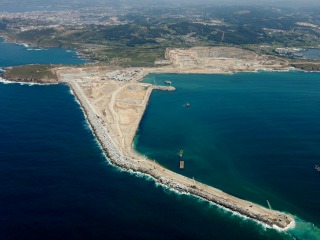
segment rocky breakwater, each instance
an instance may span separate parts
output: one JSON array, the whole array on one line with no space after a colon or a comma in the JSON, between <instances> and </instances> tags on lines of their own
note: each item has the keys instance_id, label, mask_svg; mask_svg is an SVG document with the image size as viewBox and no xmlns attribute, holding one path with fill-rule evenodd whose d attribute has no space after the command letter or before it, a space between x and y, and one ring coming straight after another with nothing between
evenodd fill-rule
<instances>
[{"instance_id":1,"label":"rocky breakwater","mask_svg":"<svg viewBox=\"0 0 320 240\"><path fill-rule=\"evenodd\" d=\"M66 81L72 89L77 98L80 102L88 120L95 134L108 158L111 163L121 168L126 170L145 174L151 177L160 184L181 193L190 194L221 206L231 211L236 212L242 215L272 227L284 230L294 226L294 220L292 216L280 212L265 208L256 204L238 198L225 193L220 190L196 181L166 169L157 163L142 157L133 151L121 152L114 140L109 135L107 126L105 125L103 120L96 113L89 100L85 95L80 86L75 81ZM163 86L158 86L157 89L166 90L173 90L173 87Z\"/></svg>"},{"instance_id":2,"label":"rocky breakwater","mask_svg":"<svg viewBox=\"0 0 320 240\"><path fill-rule=\"evenodd\" d=\"M216 204L241 215L257 221L261 223L265 224L270 227L279 229L284 230L291 228L295 226L295 222L292 216L287 214L282 213L274 210L268 209L248 201L237 198L212 187L206 185L187 178L183 181L174 181L169 179L162 176L154 176L158 182L178 191L196 196L208 201Z\"/></svg>"},{"instance_id":3,"label":"rocky breakwater","mask_svg":"<svg viewBox=\"0 0 320 240\"><path fill-rule=\"evenodd\" d=\"M155 90L171 91L175 91L177 89L175 87L171 86L162 86L154 85L151 87Z\"/></svg>"},{"instance_id":4,"label":"rocky breakwater","mask_svg":"<svg viewBox=\"0 0 320 240\"><path fill-rule=\"evenodd\" d=\"M104 127L103 122L94 111L81 89L77 84L72 81L65 81L71 88L75 96L76 96L80 103L87 119L96 137L99 141L101 145L109 160L116 165L128 170L131 169L137 171L139 170L135 166L134 162L130 159L123 156L120 152L116 145L113 141L108 134L108 130Z\"/></svg>"}]
</instances>

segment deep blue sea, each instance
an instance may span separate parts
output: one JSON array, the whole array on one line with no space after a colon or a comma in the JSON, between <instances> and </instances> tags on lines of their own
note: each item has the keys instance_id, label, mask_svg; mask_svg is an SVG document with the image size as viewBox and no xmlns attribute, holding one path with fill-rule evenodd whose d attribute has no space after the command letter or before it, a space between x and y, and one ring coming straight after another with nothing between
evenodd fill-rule
<instances>
[{"instance_id":1,"label":"deep blue sea","mask_svg":"<svg viewBox=\"0 0 320 240\"><path fill-rule=\"evenodd\" d=\"M186 168L182 173L217 187L232 194L264 205L267 198L273 207L296 215L299 221L298 228L287 233L269 229L191 196L180 195L155 185L153 181L124 172L108 164L86 121L78 103L66 85L41 86L37 85L0 84L0 239L42 239L240 239L319 239L319 175L312 169L319 160L319 128L320 80L318 74L288 73L253 73L229 75L154 75L158 83L169 78L178 89L174 92L154 91L140 127L136 147L141 152L157 159L161 164L177 171L177 152L183 147ZM22 46L0 43L0 49L8 48L6 57L0 59L0 67L25 63L34 63L25 55L26 51L35 53L43 51L29 51ZM62 49L56 50L61 52L61 63L78 64L77 59ZM35 62L47 63L53 59L45 54L37 57ZM18 54L14 47L20 47L21 57L11 57L10 48ZM183 107L186 102L192 103L190 108Z\"/></svg>"},{"instance_id":2,"label":"deep blue sea","mask_svg":"<svg viewBox=\"0 0 320 240\"><path fill-rule=\"evenodd\" d=\"M26 47L20 44L10 43L4 43L4 39L0 37L0 68L11 66L30 64L73 64L82 64L87 61L79 58L75 52L69 50L65 50L60 48L48 48L30 47Z\"/></svg>"}]
</instances>

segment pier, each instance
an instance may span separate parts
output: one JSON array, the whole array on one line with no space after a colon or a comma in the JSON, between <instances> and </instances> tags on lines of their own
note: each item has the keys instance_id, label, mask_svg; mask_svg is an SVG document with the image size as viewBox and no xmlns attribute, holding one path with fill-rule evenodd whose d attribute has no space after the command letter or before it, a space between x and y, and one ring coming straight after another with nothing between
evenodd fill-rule
<instances>
[{"instance_id":1,"label":"pier","mask_svg":"<svg viewBox=\"0 0 320 240\"><path fill-rule=\"evenodd\" d=\"M116 85L116 83L96 80L96 82L89 80L85 82L78 80L75 81L69 80L69 75L64 78L64 82L68 84L79 101L86 117L96 137L99 141L110 163L119 167L125 170L144 174L152 177L154 181L164 186L182 193L191 194L202 199L212 202L224 208L263 223L271 227L277 226L278 228L285 229L293 227L295 222L292 216L284 213L269 209L245 200L235 197L220 190L189 178L165 168L156 162L148 159L140 155L132 149L132 145L133 137L143 114L148 100L154 86L137 83L128 83ZM141 89L138 91L146 91L141 94L140 101L133 101L128 104L128 108L136 108L137 112L131 116L134 120L131 125L121 125L121 117L127 116L125 112L120 112L124 107L124 98L127 102L130 92L136 98L135 92L125 91L128 85L132 89ZM108 108L100 107L95 100L90 98L91 92L103 91L104 95L100 98L105 98L105 102L103 106L107 105ZM101 86L113 86L108 96ZM184 161L180 157L179 168L184 169ZM108 111L105 118L102 111ZM127 128L131 131L129 135ZM118 107L120 103L121 109ZM88 89L91 91L84 91Z\"/></svg>"}]
</instances>

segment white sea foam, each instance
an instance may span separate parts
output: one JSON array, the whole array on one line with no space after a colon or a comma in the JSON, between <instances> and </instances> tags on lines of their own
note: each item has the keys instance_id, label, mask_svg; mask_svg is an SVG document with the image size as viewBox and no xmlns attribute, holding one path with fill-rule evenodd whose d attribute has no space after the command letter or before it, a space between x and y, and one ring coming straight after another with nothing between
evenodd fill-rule
<instances>
[{"instance_id":1,"label":"white sea foam","mask_svg":"<svg viewBox=\"0 0 320 240\"><path fill-rule=\"evenodd\" d=\"M25 85L29 86L42 85L40 86L47 85L55 85L60 83L41 83L23 82L9 81L4 79L0 77L0 82L4 84L14 84Z\"/></svg>"},{"instance_id":2,"label":"white sea foam","mask_svg":"<svg viewBox=\"0 0 320 240\"><path fill-rule=\"evenodd\" d=\"M85 113L85 112L80 102L74 93L71 87L69 87L69 93L74 96L74 100L78 105L82 112L85 118L84 126L86 130L89 130L94 133L93 129L92 128L91 124L90 124L86 114ZM103 149L100 143L97 139L95 136L95 138L96 142L98 143L101 149L102 151Z\"/></svg>"},{"instance_id":3,"label":"white sea foam","mask_svg":"<svg viewBox=\"0 0 320 240\"><path fill-rule=\"evenodd\" d=\"M204 202L209 203L209 206L213 206L222 214L230 214L231 217L235 217L244 221L248 221L253 222L258 225L264 229L274 229L278 231L285 231L285 229L282 229L274 225L271 228L271 226L264 223L255 219L248 217L230 209L220 205L198 196L192 194L188 194L192 197L196 199L200 202Z\"/></svg>"},{"instance_id":4,"label":"white sea foam","mask_svg":"<svg viewBox=\"0 0 320 240\"><path fill-rule=\"evenodd\" d=\"M26 50L31 51L44 51L49 49L41 48L29 48Z\"/></svg>"},{"instance_id":5,"label":"white sea foam","mask_svg":"<svg viewBox=\"0 0 320 240\"><path fill-rule=\"evenodd\" d=\"M272 227L264 223L246 216L220 205L213 202L209 201L206 199L187 192L179 191L175 189L171 188L166 185L159 182L153 177L147 174L142 173L138 173L131 170L128 170L129 173L138 177L153 181L154 181L156 187L160 187L163 188L164 192L169 193L173 193L179 195L184 195L189 196L195 199L200 202L210 203L209 204L209 206L213 206L222 213L225 214L227 213L234 217L236 217L242 220L253 222L257 224L265 229L274 229L278 231L285 231L289 229L291 229L295 226L294 222L290 224L287 228L283 229L280 228L274 225Z\"/></svg>"},{"instance_id":6,"label":"white sea foam","mask_svg":"<svg viewBox=\"0 0 320 240\"><path fill-rule=\"evenodd\" d=\"M69 93L74 96L74 101L77 103L83 114L85 118L84 125L85 129L88 130L90 130L93 134L94 132L85 112L80 102L74 93L71 87L69 85ZM118 169L122 169L112 164L110 160L107 156L100 142L97 138L98 137L94 137L95 142L101 150L102 155L105 157L107 163L112 166L116 167Z\"/></svg>"},{"instance_id":7,"label":"white sea foam","mask_svg":"<svg viewBox=\"0 0 320 240\"><path fill-rule=\"evenodd\" d=\"M27 48L28 46L29 48L29 45L25 43L15 43L15 44L23 46Z\"/></svg>"},{"instance_id":8,"label":"white sea foam","mask_svg":"<svg viewBox=\"0 0 320 240\"><path fill-rule=\"evenodd\" d=\"M76 97L71 87L69 87L69 93L74 96L74 100L80 105L80 103Z\"/></svg>"},{"instance_id":9,"label":"white sea foam","mask_svg":"<svg viewBox=\"0 0 320 240\"><path fill-rule=\"evenodd\" d=\"M295 223L295 227L288 230L288 233L294 237L296 239L302 239L315 240L319 240L320 238L320 228L319 228L312 223L308 222L305 221L295 216L294 215Z\"/></svg>"},{"instance_id":10,"label":"white sea foam","mask_svg":"<svg viewBox=\"0 0 320 240\"><path fill-rule=\"evenodd\" d=\"M262 227L264 229L274 229L280 232L282 232L286 231L295 227L295 222L291 222L286 228L280 228L274 224L271 228L271 226L264 223L255 219L250 218L232 210L203 198L185 191L179 191L164 184L157 181L157 179L152 176L148 174L134 171L130 169L128 169L130 170L124 169L112 163L104 153L104 155L108 163L112 166L118 171L121 172L125 172L129 173L129 174L139 178L143 178L144 180L153 181L156 187L160 187L167 193L174 193L178 195L183 195L190 196L193 198L197 199L199 201L209 203L210 206L213 206L217 208L220 212L225 214L228 213L235 217L239 218L246 221L250 221L255 223ZM102 147L99 141L97 139L97 143L100 147L102 151L103 152L104 152ZM90 124L87 120L87 123L89 126L92 131L92 129Z\"/></svg>"},{"instance_id":11,"label":"white sea foam","mask_svg":"<svg viewBox=\"0 0 320 240\"><path fill-rule=\"evenodd\" d=\"M286 228L280 228L274 224L271 228L271 226L264 223L255 219L248 217L232 210L220 205L210 201L206 199L190 193L189 192L179 191L166 185L161 183L158 181L152 176L147 174L134 171L130 169L126 170L111 163L109 159L107 159L110 164L115 167L118 171L122 172L126 172L137 177L142 178L149 181L153 181L156 187L160 187L167 193L174 193L178 195L184 195L189 196L198 200L199 201L209 203L210 206L213 206L217 208L220 212L224 214L228 213L232 216L233 216L246 221L250 221L255 223L262 227L264 229L273 229L282 232L292 229L295 227L295 222L291 222Z\"/></svg>"},{"instance_id":12,"label":"white sea foam","mask_svg":"<svg viewBox=\"0 0 320 240\"><path fill-rule=\"evenodd\" d=\"M13 82L8 81L0 77L0 82L4 84L12 84Z\"/></svg>"},{"instance_id":13,"label":"white sea foam","mask_svg":"<svg viewBox=\"0 0 320 240\"><path fill-rule=\"evenodd\" d=\"M137 177L142 178L149 181L153 181L156 187L160 187L167 193L173 193L179 195L184 195L189 196L196 199L201 202L205 202L212 206L216 207L221 213L225 214L227 213L234 217L236 217L242 220L254 222L260 226L264 229L273 229L282 232L286 231L295 227L295 222L291 222L285 229L277 227L279 226L273 225L272 227L260 221L251 218L234 211L225 207L210 201L206 199L190 193L189 192L179 191L166 185L161 183L158 181L152 176L147 174L134 171L130 169L126 170L113 164L107 159L110 164L115 167L118 171L122 172L126 172Z\"/></svg>"}]
</instances>

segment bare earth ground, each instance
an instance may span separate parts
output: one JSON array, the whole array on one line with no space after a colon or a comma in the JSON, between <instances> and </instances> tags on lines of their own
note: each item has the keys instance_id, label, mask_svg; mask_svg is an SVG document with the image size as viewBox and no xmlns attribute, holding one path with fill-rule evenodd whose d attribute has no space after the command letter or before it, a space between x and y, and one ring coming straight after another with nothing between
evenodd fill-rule
<instances>
[{"instance_id":1,"label":"bare earth ground","mask_svg":"<svg viewBox=\"0 0 320 240\"><path fill-rule=\"evenodd\" d=\"M167 49L165 54L167 61L170 65L164 67L153 69L150 71L159 72L191 73L227 73L247 71L270 70L289 70L289 63L288 61L271 56L263 55L259 55L253 52L233 47L193 47L195 48L183 49Z\"/></svg>"},{"instance_id":2,"label":"bare earth ground","mask_svg":"<svg viewBox=\"0 0 320 240\"><path fill-rule=\"evenodd\" d=\"M173 91L174 87L161 87L139 82L147 73L158 72L209 73L229 73L235 71L253 71L265 69L272 70L288 70L286 62L265 56L259 56L251 52L234 48L206 48L201 47L186 50L180 49L172 49L167 51L166 55L171 64L165 67L149 69L139 68L100 67L92 66L76 68L64 67L55 69L61 82L69 84L84 109L86 116L109 159L112 163L125 169L143 173L153 177L159 183L179 191L197 196L270 226L285 229L295 226L292 216L262 207L258 205L232 196L217 189L188 178L164 168L157 163L135 152L132 147L135 134L148 102L151 92L156 89Z\"/></svg>"}]
</instances>

